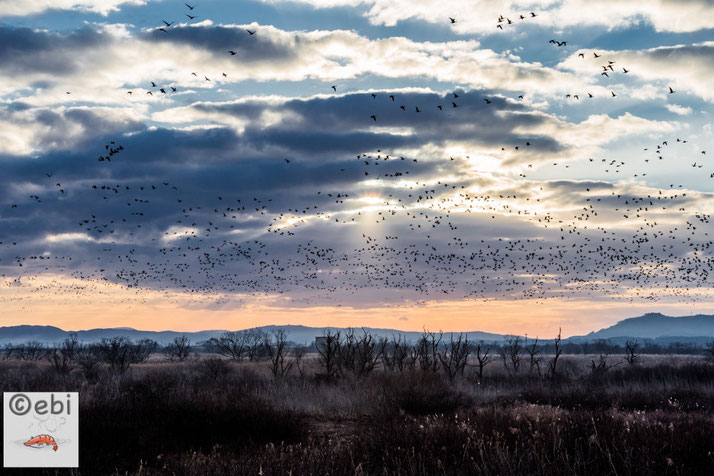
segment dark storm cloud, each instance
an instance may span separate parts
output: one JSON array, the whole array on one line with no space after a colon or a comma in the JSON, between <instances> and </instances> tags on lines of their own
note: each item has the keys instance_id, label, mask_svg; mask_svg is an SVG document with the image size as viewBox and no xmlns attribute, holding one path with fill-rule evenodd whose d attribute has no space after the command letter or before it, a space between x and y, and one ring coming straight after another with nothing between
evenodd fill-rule
<instances>
[{"instance_id":1,"label":"dark storm cloud","mask_svg":"<svg viewBox=\"0 0 714 476\"><path fill-rule=\"evenodd\" d=\"M538 220L545 215L518 215L528 209L529 187L495 181L480 185L468 175L452 183L440 183L445 176L462 176L459 161L407 156L404 161L391 150L458 141L494 145L532 142L532 149L542 153L561 148L551 137L526 137L515 130L542 125L551 119L484 91L457 91L458 98L431 93L401 92L378 91L376 100L368 93L280 102L255 100L239 103L197 104L187 109L218 121L226 114L249 122L240 132L226 126L185 130L149 129L135 123L109 120L94 110L17 110L50 130L80 124L93 132L81 136L83 146L68 153L53 149L34 157L7 157L0 159L5 174L1 179L0 269L7 275L39 273L47 268L144 288L182 290L191 293L290 293L296 301L325 302L334 298L365 306L383 297L369 291L393 289L392 298L508 295L546 295L574 279L585 281L601 279L601 273L620 272L633 264L616 250L595 252L596 232L573 227L567 220L547 230ZM607 196L609 184L561 181L543 184L548 201L556 207L579 205L586 187ZM96 161L110 139L125 148L108 163ZM474 213L451 213L455 197L464 196ZM547 282L540 278L514 276L514 269L525 275L554 274ZM682 260L688 248L681 246L667 260ZM406 179L423 183L397 189L394 182ZM364 208L388 199L394 204L386 209ZM654 255L637 262L644 265L661 258ZM264 113L278 117L263 125ZM389 133L408 128L412 135ZM628 233L607 236L614 242ZM56 134L42 144L54 144ZM616 285L602 292L616 293Z\"/></svg>"},{"instance_id":2,"label":"dark storm cloud","mask_svg":"<svg viewBox=\"0 0 714 476\"><path fill-rule=\"evenodd\" d=\"M94 139L108 135L143 130L146 126L127 111L116 110L101 107L89 108L78 107L72 108L56 108L30 107L26 103L9 103L6 108L0 110L0 121L7 123L10 127L27 136L24 147L43 152L50 152L84 146ZM7 151L8 144L0 144L0 153L18 153L11 149Z\"/></svg>"},{"instance_id":3,"label":"dark storm cloud","mask_svg":"<svg viewBox=\"0 0 714 476\"><path fill-rule=\"evenodd\" d=\"M243 61L262 63L273 63L277 61L285 61L297 58L300 38L298 33L280 35L250 35L242 28L223 26L207 26L203 25L198 27L186 26L171 26L168 34L158 30L154 30L144 33L141 37L151 42L182 44L206 50L217 56L225 57L230 49L236 53L233 57L236 62Z\"/></svg>"},{"instance_id":4,"label":"dark storm cloud","mask_svg":"<svg viewBox=\"0 0 714 476\"><path fill-rule=\"evenodd\" d=\"M82 51L88 48L96 48L105 46L110 40L107 35L91 27L87 27L64 34L18 27L0 25L0 63L5 74L19 75L39 72L64 75L72 73L80 69L77 62L81 60Z\"/></svg>"},{"instance_id":5,"label":"dark storm cloud","mask_svg":"<svg viewBox=\"0 0 714 476\"><path fill-rule=\"evenodd\" d=\"M276 144L283 140L286 147L304 149L308 144L319 150L315 145L329 142L329 135L340 139L341 150L347 150L350 143L388 147L403 145L418 146L428 143L441 144L458 141L480 144L512 146L530 142L532 152L557 153L567 149L553 138L541 135L517 133L514 129L536 127L553 119L526 110L523 106L508 101L490 91L459 91L457 99L452 93L442 94L423 92L378 91L373 99L370 93L354 93L336 96L289 100L276 105L257 100L238 103L199 103L191 107L211 117L211 112L218 115L213 119L220 123L220 114L226 114L245 119L258 118L264 111L271 111L284 116L283 122L262 130L260 137L274 138ZM350 136L342 131L364 130L373 127L404 128L414 131L412 135L375 134L371 142L364 133L356 133ZM321 149L332 150L332 143Z\"/></svg>"}]
</instances>

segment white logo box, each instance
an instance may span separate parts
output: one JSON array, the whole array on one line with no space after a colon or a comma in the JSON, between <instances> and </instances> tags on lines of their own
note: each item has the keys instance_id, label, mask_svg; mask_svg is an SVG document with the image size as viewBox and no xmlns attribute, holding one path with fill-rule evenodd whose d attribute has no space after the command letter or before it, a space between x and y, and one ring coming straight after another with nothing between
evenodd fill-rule
<instances>
[{"instance_id":1,"label":"white logo box","mask_svg":"<svg viewBox=\"0 0 714 476\"><path fill-rule=\"evenodd\" d=\"M79 467L79 396L77 392L3 392L4 429L3 429L4 467L43 467L58 468L62 467L75 468Z\"/></svg>"}]
</instances>

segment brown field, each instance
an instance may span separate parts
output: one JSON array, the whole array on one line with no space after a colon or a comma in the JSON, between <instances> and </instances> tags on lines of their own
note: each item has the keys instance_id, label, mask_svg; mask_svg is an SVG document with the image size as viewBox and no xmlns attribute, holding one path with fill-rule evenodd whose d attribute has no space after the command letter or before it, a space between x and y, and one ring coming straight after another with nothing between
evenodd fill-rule
<instances>
[{"instance_id":1,"label":"brown field","mask_svg":"<svg viewBox=\"0 0 714 476\"><path fill-rule=\"evenodd\" d=\"M477 381L472 359L462 375L450 379L442 372L411 370L387 372L381 366L364 376L345 374L333 379L314 377L322 370L315 355L308 353L302 377L294 368L284 377L274 377L265 362L234 362L218 357L195 356L183 362L168 362L158 355L119 374L102 365L88 374L77 367L62 375L44 361L0 360L0 380L3 391L80 391L80 469L72 474L282 475L325 474L422 474L565 475L620 474L714 475L714 365L695 355L642 356L638 365L621 364L603 372L592 372L591 361L599 356L562 355L556 379L525 365L514 375L496 358L486 366L482 383ZM610 364L621 362L624 357L612 354Z\"/></svg>"}]
</instances>

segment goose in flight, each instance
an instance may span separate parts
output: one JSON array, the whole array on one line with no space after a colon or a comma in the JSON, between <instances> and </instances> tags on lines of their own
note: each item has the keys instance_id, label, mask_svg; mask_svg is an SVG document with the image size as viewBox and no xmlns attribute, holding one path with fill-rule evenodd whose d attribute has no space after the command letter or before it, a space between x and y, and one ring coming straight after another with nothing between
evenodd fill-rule
<instances>
[{"instance_id":1,"label":"goose in flight","mask_svg":"<svg viewBox=\"0 0 714 476\"><path fill-rule=\"evenodd\" d=\"M250 34L248 35L253 36L256 32L257 31L245 30Z\"/></svg>"},{"instance_id":2,"label":"goose in flight","mask_svg":"<svg viewBox=\"0 0 714 476\"><path fill-rule=\"evenodd\" d=\"M185 4L189 9L190 10L194 10L194 9L197 5L192 6L186 3Z\"/></svg>"},{"instance_id":3,"label":"goose in flight","mask_svg":"<svg viewBox=\"0 0 714 476\"><path fill-rule=\"evenodd\" d=\"M170 23L164 20L161 21L167 26L165 27L168 27L172 26L175 22L175 21Z\"/></svg>"},{"instance_id":4,"label":"goose in flight","mask_svg":"<svg viewBox=\"0 0 714 476\"><path fill-rule=\"evenodd\" d=\"M669 89L669 93L671 94L675 92L670 85Z\"/></svg>"}]
</instances>

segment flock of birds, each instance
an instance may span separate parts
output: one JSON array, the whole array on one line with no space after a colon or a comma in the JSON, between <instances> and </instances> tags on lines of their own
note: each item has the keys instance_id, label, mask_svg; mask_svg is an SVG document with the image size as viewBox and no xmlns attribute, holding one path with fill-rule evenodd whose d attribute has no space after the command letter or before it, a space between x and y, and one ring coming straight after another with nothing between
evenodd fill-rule
<instances>
[{"instance_id":1,"label":"flock of birds","mask_svg":"<svg viewBox=\"0 0 714 476\"><path fill-rule=\"evenodd\" d=\"M352 174L358 185L316 191L311 198L286 197L280 192L242 194L226 190L197 194L193 183L180 184L158 179L115 180L108 168L93 179L72 177L74 198L86 204L64 211L84 214L75 218L76 231L92 238L88 245L98 254L90 258L75 254L17 253L11 265L40 272L59 270L86 283L113 281L135 290L150 289L201 296L219 304L237 295L288 294L294 301L347 303L367 293L384 293L384 299L420 301L437 297L535 299L542 301L581 295L657 301L668 295L687 302L707 299L714 268L710 215L691 209L696 199L673 182L667 191L640 187L641 192L626 192L615 183L595 180L572 183L573 190L559 189L560 184L543 182L538 189L528 182L512 181L477 192L467 178L434 179L434 170L450 171L451 163L472 164L471 156L449 157L440 165L379 149L358 154L334 173ZM586 164L598 165L606 175L632 169L636 178L644 176L643 167L652 160L664 160L670 142L688 154L687 139L675 138L647 147L644 162L588 157ZM46 205L48 201L69 199L67 189L48 172L45 177L56 183L57 192L47 199L36 193L11 204L13 216L29 215L27 208ZM499 236L492 220L500 220L506 230L525 220L547 232L540 237ZM424 106L402 104L397 94L371 92L364 99L377 104L380 99L405 112L423 113ZM445 95L430 111L456 110L469 106L457 91ZM97 161L110 163L120 153L132 153L114 140L107 142ZM360 197L361 180L383 180L385 193ZM548 206L566 194L580 209L571 216ZM178 87L152 83L147 95L175 93ZM50 286L55 292L82 293L76 288L54 280ZM616 59L604 59L602 75L608 77L616 72ZM531 147L530 140L500 148L503 153ZM287 167L300 166L299 156L279 159ZM239 239L248 226L263 231L252 237ZM186 4L189 20L196 19L195 5ZM0 247L23 248L17 241L4 241ZM174 22L163 21L158 30L168 33ZM497 28L515 23L500 15ZM550 40L557 47L567 46L566 40ZM521 22L538 15L518 15ZM138 163L120 164L111 165L141 167ZM496 98L482 97L487 106ZM580 99L580 94L568 94L566 98ZM702 168L704 163L695 162L691 167ZM0 257L0 266L11 266ZM368 119L379 122L375 112ZM682 225L671 217L682 217Z\"/></svg>"}]
</instances>

